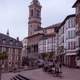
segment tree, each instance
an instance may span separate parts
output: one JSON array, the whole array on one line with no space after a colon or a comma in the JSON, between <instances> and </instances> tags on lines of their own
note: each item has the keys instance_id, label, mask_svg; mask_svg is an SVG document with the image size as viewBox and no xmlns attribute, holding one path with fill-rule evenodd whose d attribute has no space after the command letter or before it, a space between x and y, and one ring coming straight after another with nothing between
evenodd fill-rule
<instances>
[{"instance_id":1,"label":"tree","mask_svg":"<svg viewBox=\"0 0 80 80\"><path fill-rule=\"evenodd\" d=\"M55 52L51 52L53 53L49 53L49 60L53 60L55 57Z\"/></svg>"},{"instance_id":2,"label":"tree","mask_svg":"<svg viewBox=\"0 0 80 80\"><path fill-rule=\"evenodd\" d=\"M2 52L1 54L0 52L0 80L1 80L1 71L2 65L1 60L4 60L8 58L6 57L8 57L6 52Z\"/></svg>"},{"instance_id":3,"label":"tree","mask_svg":"<svg viewBox=\"0 0 80 80\"><path fill-rule=\"evenodd\" d=\"M58 49L58 54L60 54L64 51L64 47L63 46L59 46Z\"/></svg>"},{"instance_id":4,"label":"tree","mask_svg":"<svg viewBox=\"0 0 80 80\"><path fill-rule=\"evenodd\" d=\"M62 61L62 55L64 52L64 46L59 46L58 48L58 52L57 59L61 61Z\"/></svg>"}]
</instances>

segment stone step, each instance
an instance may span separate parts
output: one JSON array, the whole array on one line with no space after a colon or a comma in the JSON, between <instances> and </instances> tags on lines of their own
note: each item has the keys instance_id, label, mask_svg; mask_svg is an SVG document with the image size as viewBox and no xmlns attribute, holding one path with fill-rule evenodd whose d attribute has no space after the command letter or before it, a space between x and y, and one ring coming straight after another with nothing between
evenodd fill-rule
<instances>
[{"instance_id":1,"label":"stone step","mask_svg":"<svg viewBox=\"0 0 80 80\"><path fill-rule=\"evenodd\" d=\"M19 74L15 76L11 79L9 80L30 80L30 79L23 76Z\"/></svg>"},{"instance_id":2,"label":"stone step","mask_svg":"<svg viewBox=\"0 0 80 80\"><path fill-rule=\"evenodd\" d=\"M20 76L14 76L18 79L16 80L23 80L23 78L18 77Z\"/></svg>"},{"instance_id":3,"label":"stone step","mask_svg":"<svg viewBox=\"0 0 80 80\"><path fill-rule=\"evenodd\" d=\"M25 80L30 80L30 79L23 76L19 74L17 75Z\"/></svg>"},{"instance_id":4,"label":"stone step","mask_svg":"<svg viewBox=\"0 0 80 80\"><path fill-rule=\"evenodd\" d=\"M15 77L13 77L12 80L19 80Z\"/></svg>"}]
</instances>

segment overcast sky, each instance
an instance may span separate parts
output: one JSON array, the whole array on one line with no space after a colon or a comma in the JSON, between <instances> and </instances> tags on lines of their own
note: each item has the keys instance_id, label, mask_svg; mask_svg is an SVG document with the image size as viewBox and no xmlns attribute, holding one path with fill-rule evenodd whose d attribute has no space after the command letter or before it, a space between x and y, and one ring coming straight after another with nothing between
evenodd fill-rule
<instances>
[{"instance_id":1,"label":"overcast sky","mask_svg":"<svg viewBox=\"0 0 80 80\"><path fill-rule=\"evenodd\" d=\"M0 32L6 34L7 30L8 29L9 29L10 35L11 36L15 38L18 36L19 36L21 40L25 37L27 36L28 22L28 16L29 12L28 11L28 6L31 4L29 3L33 0L0 0ZM42 19L42 27L46 27L53 24L63 21L67 15L72 14L76 13L75 12L74 8L73 10L72 7L72 6L76 0L39 0L42 6L42 17L41 15Z\"/></svg>"}]
</instances>

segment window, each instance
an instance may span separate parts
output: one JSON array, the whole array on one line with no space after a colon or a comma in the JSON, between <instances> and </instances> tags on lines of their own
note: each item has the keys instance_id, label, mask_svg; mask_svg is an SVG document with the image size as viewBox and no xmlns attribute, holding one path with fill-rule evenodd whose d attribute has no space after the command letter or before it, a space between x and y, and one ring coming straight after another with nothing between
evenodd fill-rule
<instances>
[{"instance_id":1,"label":"window","mask_svg":"<svg viewBox=\"0 0 80 80\"><path fill-rule=\"evenodd\" d=\"M74 17L68 20L68 28L76 27L75 26L75 21Z\"/></svg>"},{"instance_id":2,"label":"window","mask_svg":"<svg viewBox=\"0 0 80 80\"><path fill-rule=\"evenodd\" d=\"M52 46L53 46L52 42L52 38L50 38L49 40L48 38L47 45L47 51L50 52L52 51Z\"/></svg>"},{"instance_id":3,"label":"window","mask_svg":"<svg viewBox=\"0 0 80 80\"><path fill-rule=\"evenodd\" d=\"M76 34L75 30L71 30L69 31L68 32L68 39L72 39L75 38Z\"/></svg>"},{"instance_id":4,"label":"window","mask_svg":"<svg viewBox=\"0 0 80 80\"><path fill-rule=\"evenodd\" d=\"M7 39L3 39L2 41L5 46L6 40Z\"/></svg>"},{"instance_id":5,"label":"window","mask_svg":"<svg viewBox=\"0 0 80 80\"><path fill-rule=\"evenodd\" d=\"M70 24L70 20L68 20L68 27L69 29L71 25Z\"/></svg>"},{"instance_id":6,"label":"window","mask_svg":"<svg viewBox=\"0 0 80 80\"><path fill-rule=\"evenodd\" d=\"M31 10L31 16L33 16L33 10Z\"/></svg>"},{"instance_id":7,"label":"window","mask_svg":"<svg viewBox=\"0 0 80 80\"><path fill-rule=\"evenodd\" d=\"M80 15L80 6L77 6L76 11L77 16L79 13Z\"/></svg>"},{"instance_id":8,"label":"window","mask_svg":"<svg viewBox=\"0 0 80 80\"><path fill-rule=\"evenodd\" d=\"M7 48L6 46L6 52L10 51L9 50L8 46Z\"/></svg>"},{"instance_id":9,"label":"window","mask_svg":"<svg viewBox=\"0 0 80 80\"><path fill-rule=\"evenodd\" d=\"M74 16L71 20L71 27L75 27L75 18Z\"/></svg>"},{"instance_id":10,"label":"window","mask_svg":"<svg viewBox=\"0 0 80 80\"><path fill-rule=\"evenodd\" d=\"M68 42L68 49L70 49L70 42Z\"/></svg>"},{"instance_id":11,"label":"window","mask_svg":"<svg viewBox=\"0 0 80 80\"><path fill-rule=\"evenodd\" d=\"M75 49L76 45L75 47L75 41L70 41L72 42L68 42L68 49L71 50Z\"/></svg>"},{"instance_id":12,"label":"window","mask_svg":"<svg viewBox=\"0 0 80 80\"><path fill-rule=\"evenodd\" d=\"M39 17L40 17L40 11L38 9L36 12L36 16Z\"/></svg>"},{"instance_id":13,"label":"window","mask_svg":"<svg viewBox=\"0 0 80 80\"><path fill-rule=\"evenodd\" d=\"M38 52L38 45L35 45L34 48L34 52Z\"/></svg>"},{"instance_id":14,"label":"window","mask_svg":"<svg viewBox=\"0 0 80 80\"><path fill-rule=\"evenodd\" d=\"M37 50L41 53L43 53L44 50L43 45L42 43L40 46L39 44L39 50Z\"/></svg>"},{"instance_id":15,"label":"window","mask_svg":"<svg viewBox=\"0 0 80 80\"><path fill-rule=\"evenodd\" d=\"M28 48L27 49L28 53L32 52L31 51L30 47Z\"/></svg>"},{"instance_id":16,"label":"window","mask_svg":"<svg viewBox=\"0 0 80 80\"><path fill-rule=\"evenodd\" d=\"M13 53L15 53L15 49L13 47Z\"/></svg>"}]
</instances>

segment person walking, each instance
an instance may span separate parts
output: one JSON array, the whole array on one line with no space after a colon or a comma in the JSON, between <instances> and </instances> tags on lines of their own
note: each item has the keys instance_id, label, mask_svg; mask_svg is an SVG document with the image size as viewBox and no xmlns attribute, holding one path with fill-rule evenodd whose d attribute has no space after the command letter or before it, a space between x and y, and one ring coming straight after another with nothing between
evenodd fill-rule
<instances>
[{"instance_id":1,"label":"person walking","mask_svg":"<svg viewBox=\"0 0 80 80\"><path fill-rule=\"evenodd\" d=\"M57 60L55 62L55 73L57 77L59 73L59 64Z\"/></svg>"},{"instance_id":2,"label":"person walking","mask_svg":"<svg viewBox=\"0 0 80 80\"><path fill-rule=\"evenodd\" d=\"M60 61L59 64L59 72L62 73L62 65Z\"/></svg>"}]
</instances>

